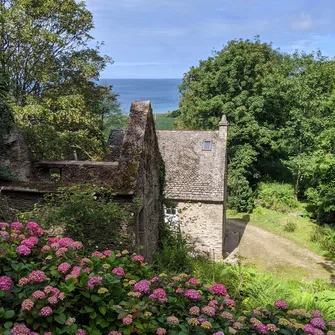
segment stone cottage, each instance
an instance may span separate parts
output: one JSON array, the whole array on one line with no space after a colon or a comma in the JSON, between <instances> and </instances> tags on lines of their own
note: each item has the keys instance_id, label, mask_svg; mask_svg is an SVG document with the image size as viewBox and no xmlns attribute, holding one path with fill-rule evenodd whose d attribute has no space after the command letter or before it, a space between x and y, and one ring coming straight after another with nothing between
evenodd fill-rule
<instances>
[{"instance_id":1,"label":"stone cottage","mask_svg":"<svg viewBox=\"0 0 335 335\"><path fill-rule=\"evenodd\" d=\"M183 234L193 242L195 249L217 259L221 258L224 250L225 232L225 221L226 179L227 175L226 168L227 121L223 116L217 131L201 131L189 130L157 131L159 147L165 166L166 175L165 184L165 197L168 201L165 210L166 215L175 223L177 221Z\"/></svg>"}]
</instances>

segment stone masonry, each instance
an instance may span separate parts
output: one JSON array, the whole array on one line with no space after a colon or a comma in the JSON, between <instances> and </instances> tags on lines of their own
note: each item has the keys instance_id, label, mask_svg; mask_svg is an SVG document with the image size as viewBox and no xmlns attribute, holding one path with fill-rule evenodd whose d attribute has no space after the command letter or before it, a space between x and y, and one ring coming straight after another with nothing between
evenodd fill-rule
<instances>
[{"instance_id":1,"label":"stone masonry","mask_svg":"<svg viewBox=\"0 0 335 335\"><path fill-rule=\"evenodd\" d=\"M220 122L218 131L157 131L159 146L164 162L166 173L165 198L170 202L174 203L177 209L181 232L188 237L197 250L217 259L221 258L224 252L225 230L225 223L226 179L227 175L226 170L227 121L224 116Z\"/></svg>"}]
</instances>

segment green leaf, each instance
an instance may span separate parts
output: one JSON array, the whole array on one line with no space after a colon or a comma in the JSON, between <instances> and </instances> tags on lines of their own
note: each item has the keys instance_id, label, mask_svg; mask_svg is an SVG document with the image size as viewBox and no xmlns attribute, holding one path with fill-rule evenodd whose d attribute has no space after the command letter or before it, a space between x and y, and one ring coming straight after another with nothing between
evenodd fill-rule
<instances>
[{"instance_id":1,"label":"green leaf","mask_svg":"<svg viewBox=\"0 0 335 335\"><path fill-rule=\"evenodd\" d=\"M100 306L99 309L100 313L104 315L106 314L107 310L105 306Z\"/></svg>"},{"instance_id":2,"label":"green leaf","mask_svg":"<svg viewBox=\"0 0 335 335\"><path fill-rule=\"evenodd\" d=\"M13 310L7 310L4 315L4 316L5 319L9 319L13 317L15 315L15 311Z\"/></svg>"},{"instance_id":3,"label":"green leaf","mask_svg":"<svg viewBox=\"0 0 335 335\"><path fill-rule=\"evenodd\" d=\"M66 319L66 316L63 312L62 314L56 315L54 316L55 322L56 320L59 324L63 325L65 323Z\"/></svg>"}]
</instances>

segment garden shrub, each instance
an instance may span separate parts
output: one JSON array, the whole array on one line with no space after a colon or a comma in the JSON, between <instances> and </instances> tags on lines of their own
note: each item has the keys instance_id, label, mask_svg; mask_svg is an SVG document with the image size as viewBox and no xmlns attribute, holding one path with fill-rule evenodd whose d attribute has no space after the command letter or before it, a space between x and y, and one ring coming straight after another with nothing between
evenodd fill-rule
<instances>
[{"instance_id":1,"label":"garden shrub","mask_svg":"<svg viewBox=\"0 0 335 335\"><path fill-rule=\"evenodd\" d=\"M284 231L289 232L294 232L297 228L297 224L295 222L289 221L284 225Z\"/></svg>"},{"instance_id":2,"label":"garden shrub","mask_svg":"<svg viewBox=\"0 0 335 335\"><path fill-rule=\"evenodd\" d=\"M84 184L65 188L60 188L57 193L49 194L45 196L41 204L36 204L33 211L21 214L21 218L26 221L31 220L38 221L45 228L52 229L63 228L66 235L72 238L82 241L87 248L94 249L97 245L101 248L110 248L113 240L113 245L117 245L121 242L125 242L127 236L126 232L120 235L120 227L127 224L131 220L125 207L115 201L111 190L107 188Z\"/></svg>"},{"instance_id":3,"label":"garden shrub","mask_svg":"<svg viewBox=\"0 0 335 335\"><path fill-rule=\"evenodd\" d=\"M314 242L318 243L331 255L335 255L335 229L333 226L325 225L322 225L315 227L313 233L311 237L311 241Z\"/></svg>"},{"instance_id":4,"label":"garden shrub","mask_svg":"<svg viewBox=\"0 0 335 335\"><path fill-rule=\"evenodd\" d=\"M0 333L4 335L133 335L137 334L176 335L196 334L200 335L247 334L323 334L328 330L328 335L334 334L335 322L326 322L321 311L317 310L308 311L301 309L290 310L287 303L279 299L272 304L238 315L235 310L236 302L229 296L225 286L219 283L205 285L199 280L183 273L177 276L170 277L163 273L155 277L141 255L131 254L125 250L121 252L109 250L92 252L91 256L86 257L82 243L67 237L61 238L48 238L36 222L29 222L25 225L15 221L10 225L4 222L0 224L0 263Z\"/></svg>"},{"instance_id":5,"label":"garden shrub","mask_svg":"<svg viewBox=\"0 0 335 335\"><path fill-rule=\"evenodd\" d=\"M294 191L293 186L289 184L271 183L260 183L258 186L257 193L256 204L266 208L284 213L287 213L298 208L300 204L296 199L294 195Z\"/></svg>"}]
</instances>

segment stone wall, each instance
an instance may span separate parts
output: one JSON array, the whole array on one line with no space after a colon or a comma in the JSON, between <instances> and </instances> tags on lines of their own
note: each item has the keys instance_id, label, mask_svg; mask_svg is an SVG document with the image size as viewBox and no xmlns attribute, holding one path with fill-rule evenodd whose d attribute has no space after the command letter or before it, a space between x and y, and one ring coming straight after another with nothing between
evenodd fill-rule
<instances>
[{"instance_id":1,"label":"stone wall","mask_svg":"<svg viewBox=\"0 0 335 335\"><path fill-rule=\"evenodd\" d=\"M182 234L190 240L196 251L207 254L208 256L213 257L218 260L222 258L223 251L224 235L225 233L223 229L223 204L199 203L178 202L177 206L178 208L178 218Z\"/></svg>"},{"instance_id":2,"label":"stone wall","mask_svg":"<svg viewBox=\"0 0 335 335\"><path fill-rule=\"evenodd\" d=\"M148 100L143 102L133 102L127 128L124 135L119 164L121 178L125 184L125 188L135 189L134 196L138 203L138 209L136 213L136 228L137 244L143 247L143 254L150 257L157 248L159 239L159 224L162 219L162 207L159 182L160 176L160 156L151 106Z\"/></svg>"}]
</instances>

